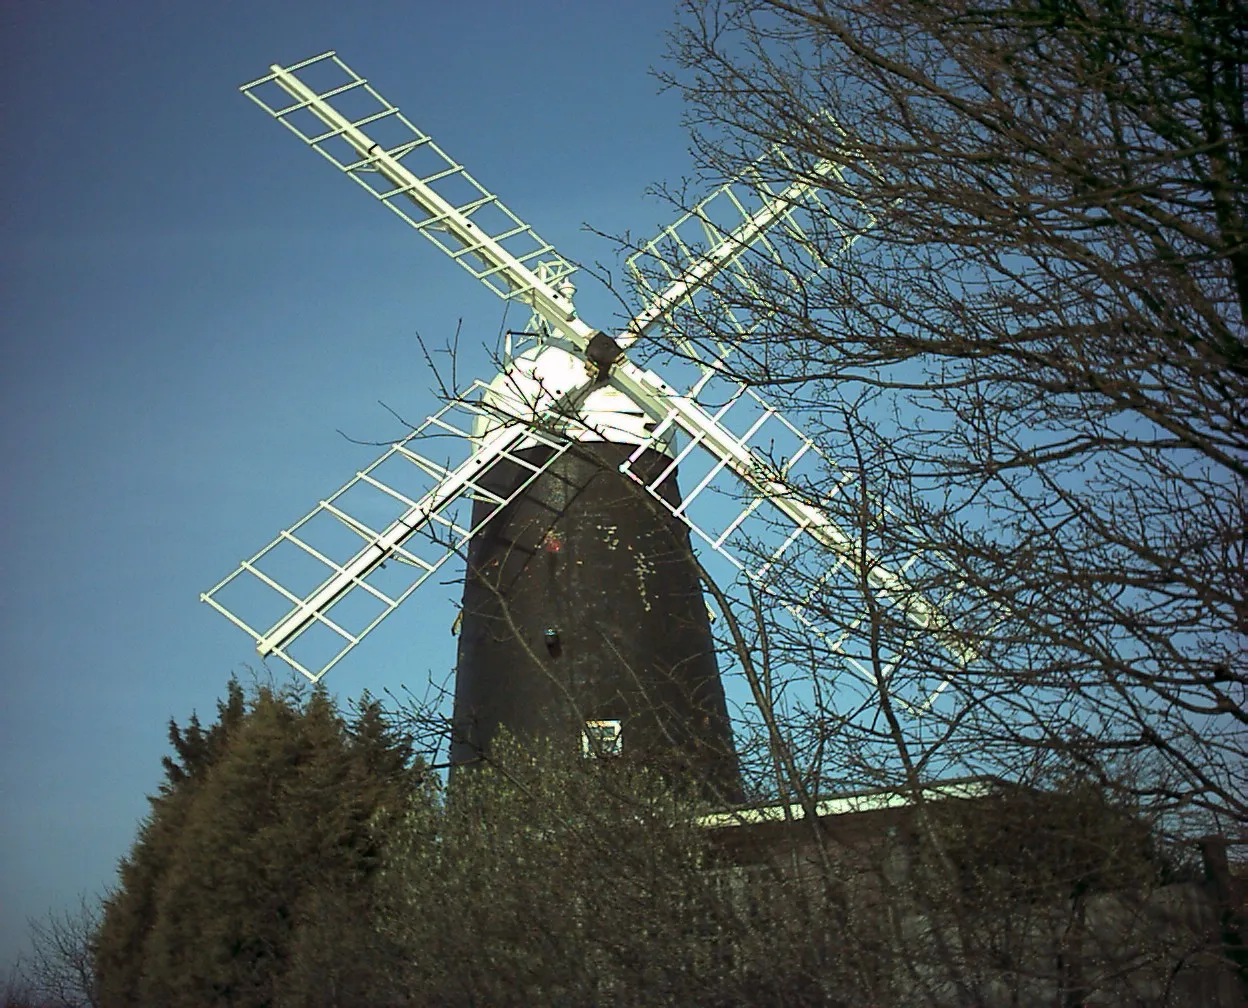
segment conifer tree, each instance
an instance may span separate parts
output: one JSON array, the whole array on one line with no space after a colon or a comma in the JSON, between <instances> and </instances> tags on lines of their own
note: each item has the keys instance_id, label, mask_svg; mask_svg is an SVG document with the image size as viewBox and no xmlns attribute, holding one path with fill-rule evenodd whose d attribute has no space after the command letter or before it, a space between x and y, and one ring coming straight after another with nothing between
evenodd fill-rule
<instances>
[{"instance_id":1,"label":"conifer tree","mask_svg":"<svg viewBox=\"0 0 1248 1008\"><path fill-rule=\"evenodd\" d=\"M183 730L171 718L168 737L176 755L163 757L165 776L156 795L150 797L151 811L140 827L139 835L129 856L121 861L117 888L105 902L103 918L94 949L95 967L101 1005L130 1005L139 1004L139 984L145 968L143 953L147 937L156 918L156 899L162 887L171 858L196 792L246 715L245 695L236 679L229 680L226 699L218 704L218 721L205 733L194 713Z\"/></svg>"},{"instance_id":2,"label":"conifer tree","mask_svg":"<svg viewBox=\"0 0 1248 1008\"><path fill-rule=\"evenodd\" d=\"M376 864L380 835L378 809L401 808L412 776L408 748L387 729L379 707L366 698L349 726L323 689L306 695L260 687L247 703L234 685L217 724L205 731L194 717L184 730L171 724L170 739L177 757L165 760L167 781L131 857L124 863L120 888L108 903L97 962L103 1005L196 1006L213 1005L262 1006L355 1003L367 978L361 954L373 932L367 881Z\"/></svg>"}]
</instances>

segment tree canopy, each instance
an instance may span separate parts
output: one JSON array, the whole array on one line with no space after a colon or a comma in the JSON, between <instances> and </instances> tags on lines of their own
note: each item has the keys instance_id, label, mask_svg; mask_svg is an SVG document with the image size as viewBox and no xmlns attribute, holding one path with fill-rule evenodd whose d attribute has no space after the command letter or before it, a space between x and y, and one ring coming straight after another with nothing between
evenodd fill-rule
<instances>
[{"instance_id":1,"label":"tree canopy","mask_svg":"<svg viewBox=\"0 0 1248 1008\"><path fill-rule=\"evenodd\" d=\"M100 1005L276 1005L291 991L316 983L344 993L365 966L354 943L362 928L371 932L367 881L376 870L385 820L405 807L417 777L405 742L386 727L378 703L366 697L348 722L321 689L305 695L261 686L249 697L232 681L216 722L206 731L194 716L183 729L171 721L169 733L175 755L164 760L166 776L133 849L121 865L119 886L106 902L95 948Z\"/></svg>"},{"instance_id":2,"label":"tree canopy","mask_svg":"<svg viewBox=\"0 0 1248 1008\"><path fill-rule=\"evenodd\" d=\"M834 559L795 551L776 564L762 604L737 606L742 639L756 655L769 650L773 692L813 699L776 708L791 753L788 788L858 785L968 771L992 773L1070 764L1177 813L1204 812L1199 831L1245 819L1246 704L1248 405L1248 128L1245 123L1246 9L1234 0L1000 0L932 5L921 0L716 0L684 3L664 79L684 95L700 168L710 181L750 172L774 191L795 178L810 183L829 211L816 216L795 205L802 224L718 276L714 291L683 306L672 329L691 350L764 393L810 430L830 461L824 474L790 489L825 508L862 555L907 573L913 595L940 605L959 637L959 655L898 605L884 606L866 579L837 587L821 581ZM855 707L833 673L847 656L869 671L872 698ZM827 630L822 636L783 620L785 604L806 607ZM651 341L654 353L672 353L670 332Z\"/></svg>"},{"instance_id":3,"label":"tree canopy","mask_svg":"<svg viewBox=\"0 0 1248 1008\"><path fill-rule=\"evenodd\" d=\"M348 720L324 694L231 687L212 727L172 727L166 780L100 919L52 920L46 958L25 971L31 994L11 985L8 997L15 1007L266 1005L276 1008L438 1005L711 1005L1009 1004L1094 993L1165 1006L1198 995L1213 1005L1228 989L1209 899L1191 881L1173 885L1175 862L1159 854L1151 821L1110 791L1080 782L1055 783L1050 792L986 782L942 796L890 788L805 817L797 805L705 815L704 797L694 783L674 781L665 768L619 757L587 758L567 744L499 739L483 761L457 770L449 792L410 758L405 729L367 697Z\"/></svg>"}]
</instances>

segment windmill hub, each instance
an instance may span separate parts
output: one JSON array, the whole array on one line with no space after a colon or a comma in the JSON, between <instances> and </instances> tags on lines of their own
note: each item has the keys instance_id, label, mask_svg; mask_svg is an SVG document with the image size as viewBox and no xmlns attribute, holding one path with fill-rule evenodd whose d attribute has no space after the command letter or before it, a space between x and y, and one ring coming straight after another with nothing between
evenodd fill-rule
<instances>
[{"instance_id":1,"label":"windmill hub","mask_svg":"<svg viewBox=\"0 0 1248 1008\"><path fill-rule=\"evenodd\" d=\"M584 355L586 360L592 365L595 371L594 380L599 383L603 383L608 380L611 367L623 356L623 350L615 340L601 332L596 332L585 347Z\"/></svg>"},{"instance_id":2,"label":"windmill hub","mask_svg":"<svg viewBox=\"0 0 1248 1008\"><path fill-rule=\"evenodd\" d=\"M514 358L510 366L491 381L482 401L491 407L477 419L472 433L478 444L492 432L517 420L564 436L575 441L643 445L674 457L675 451L671 435L656 444L652 430L656 420L624 393L610 384L595 384L598 365L558 345L547 344L532 347ZM612 361L621 354L611 337L602 337L615 351ZM534 407L549 400L553 397L556 403L543 411ZM538 443L531 439L521 443L520 448Z\"/></svg>"}]
</instances>

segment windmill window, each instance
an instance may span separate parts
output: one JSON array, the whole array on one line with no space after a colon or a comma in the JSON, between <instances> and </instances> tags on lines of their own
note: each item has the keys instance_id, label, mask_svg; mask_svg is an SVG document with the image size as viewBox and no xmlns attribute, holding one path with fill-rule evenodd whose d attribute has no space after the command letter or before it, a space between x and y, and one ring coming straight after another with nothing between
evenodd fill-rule
<instances>
[{"instance_id":1,"label":"windmill window","mask_svg":"<svg viewBox=\"0 0 1248 1008\"><path fill-rule=\"evenodd\" d=\"M587 720L582 735L582 755L587 758L608 758L622 755L622 722L616 718L611 720Z\"/></svg>"}]
</instances>

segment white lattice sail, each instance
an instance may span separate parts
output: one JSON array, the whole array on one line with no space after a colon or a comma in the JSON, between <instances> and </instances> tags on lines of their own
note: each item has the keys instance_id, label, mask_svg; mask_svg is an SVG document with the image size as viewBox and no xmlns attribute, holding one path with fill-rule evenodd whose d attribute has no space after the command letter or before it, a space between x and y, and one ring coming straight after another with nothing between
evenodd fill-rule
<instances>
[{"instance_id":1,"label":"white lattice sail","mask_svg":"<svg viewBox=\"0 0 1248 1008\"><path fill-rule=\"evenodd\" d=\"M687 339L679 320L691 310L729 339L748 337L765 319L758 314L758 305L776 301L774 296L764 296L761 285L764 281L793 289L814 274L830 269L876 222L871 212L852 196L854 181L848 168L823 162L802 166L776 148L737 177L716 190L640 246L625 260L632 281L645 306L661 305L668 341L696 359L706 354ZM673 285L700 265L718 258L722 264L702 282L673 289ZM729 354L732 344L719 340L711 350L712 357Z\"/></svg>"},{"instance_id":2,"label":"white lattice sail","mask_svg":"<svg viewBox=\"0 0 1248 1008\"><path fill-rule=\"evenodd\" d=\"M865 492L859 477L835 463L773 405L732 375L734 353L771 315L760 306L777 302L776 284L795 292L807 278L832 267L876 221L855 197L853 172L870 172L867 166L798 165L781 151L771 150L765 159L717 190L637 249L626 262L653 329L666 328L663 338L651 343L651 358L663 357L663 374L680 393L673 401L693 403L727 436L714 445L673 410L654 434L671 437L667 425L680 426L688 436L671 467L679 465L683 497L675 507L655 492L666 472L648 480L623 467L692 528L697 537L754 587L776 601L864 683L876 684L881 656L869 662L860 657L870 604L850 614L845 600L866 591L919 632L934 636L960 666L974 659L974 651L942 615L950 590L921 589L907 576L919 564L943 568L933 582L948 583L948 565L930 550L889 543L887 564L878 532L885 526L897 529L903 521L883 500L871 499L878 521L864 521L860 499ZM681 281L711 259L720 263L702 284ZM948 684L946 679L913 698L913 706L926 707ZM883 656L885 674L904 659L899 653ZM810 587L797 596L787 587L797 581ZM852 521L832 521L831 511L852 515ZM697 342L687 337L690 330L713 336ZM810 570L811 561L827 565Z\"/></svg>"},{"instance_id":3,"label":"white lattice sail","mask_svg":"<svg viewBox=\"0 0 1248 1008\"><path fill-rule=\"evenodd\" d=\"M641 444L621 468L669 510L688 524L702 545L772 602L780 602L796 622L820 637L826 653L839 656L844 666L865 683L876 684L879 666L863 659L861 645L873 605L886 606L915 633L934 637L961 666L974 659L974 651L951 628L943 611L950 590L947 564L930 550L883 537L903 527L902 518L878 498L863 509L864 485L857 474L838 465L789 419L754 391L710 365L682 398L698 404L710 415L721 444L713 449L697 434L683 438L668 468L647 474L632 467L650 444ZM664 480L679 467L681 498L673 503L658 491ZM924 694L906 701L921 707L945 686L935 681ZM654 427L655 439L670 438L669 420ZM909 577L918 564L925 569L922 583ZM886 667L899 663L901 654L883 655ZM731 437L732 453L722 451L722 441ZM938 578L930 578L934 564L943 568ZM793 584L806 585L801 595L794 592Z\"/></svg>"},{"instance_id":4,"label":"white lattice sail","mask_svg":"<svg viewBox=\"0 0 1248 1008\"><path fill-rule=\"evenodd\" d=\"M287 67L273 66L270 74L242 86L240 90L287 128L503 298L530 302L534 289L483 247L487 241L504 250L512 261L536 272L540 264L543 277L552 288L575 272L576 266L559 256L552 247L406 117L331 51Z\"/></svg>"},{"instance_id":5,"label":"white lattice sail","mask_svg":"<svg viewBox=\"0 0 1248 1008\"><path fill-rule=\"evenodd\" d=\"M486 387L477 382L467 393L441 409L290 528L286 530L201 597L252 637L261 656L276 654L314 682L318 680L425 581L447 563L460 556L477 529L472 523L472 503L481 499L500 507L517 497L567 449L568 441L528 424L513 422L499 426L493 409L480 398ZM497 461L510 462L529 475L504 498L486 486L487 473ZM535 447L550 448L550 457L538 466L517 452ZM473 439L473 429L487 418L491 432L483 439Z\"/></svg>"}]
</instances>

